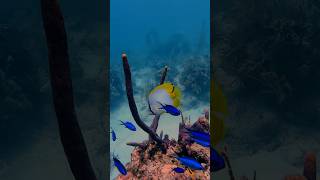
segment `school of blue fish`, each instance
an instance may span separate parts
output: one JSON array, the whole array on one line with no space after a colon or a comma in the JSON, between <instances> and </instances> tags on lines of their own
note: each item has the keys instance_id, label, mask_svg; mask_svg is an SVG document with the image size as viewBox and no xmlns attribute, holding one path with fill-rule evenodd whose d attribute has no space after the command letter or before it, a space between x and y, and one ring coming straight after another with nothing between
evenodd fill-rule
<instances>
[{"instance_id":1,"label":"school of blue fish","mask_svg":"<svg viewBox=\"0 0 320 180\"><path fill-rule=\"evenodd\" d=\"M210 134L205 132L196 131L189 128L187 128L187 132L190 136L191 140L200 145L207 148L210 148L210 172L214 172L225 168L225 163L223 158L215 149L211 147L210 142ZM174 157L183 165L186 167L184 168L180 167L176 167L171 170L177 173L183 173L187 170L192 173L192 170L204 170L204 167L195 158L187 156L178 156ZM181 112L178 108L173 105L163 103L156 101L157 102L151 105L149 101L149 109L152 114L156 114L154 111L157 104L161 106L157 108L163 111L155 111L158 113L167 113L173 116L180 116ZM113 155L113 161L114 165L122 175L127 175L127 171L125 167L118 157ZM129 121L120 121L122 126L126 128L131 131L138 131L134 124ZM116 132L111 127L111 135L112 141L116 141L117 137ZM173 84L167 84L163 87L159 88L167 88L173 86L172 91L169 92L174 93L174 88ZM152 94L152 98L157 99L157 94ZM157 91L154 93L164 93L166 91ZM180 101L176 100L176 104Z\"/></svg>"},{"instance_id":2,"label":"school of blue fish","mask_svg":"<svg viewBox=\"0 0 320 180\"><path fill-rule=\"evenodd\" d=\"M210 134L208 133L187 129L188 132L192 140L200 145L204 147L210 147L210 160L211 162L210 167L210 171L213 172L218 171L224 168L225 168L225 163L223 158L215 149L210 146ZM192 170L204 170L203 166L197 160L192 157L184 156L180 156L182 157L177 156L176 159L183 165L187 168L191 169ZM127 171L125 167L117 157L113 156L113 161L115 166L121 174L126 175ZM120 125L124 125L123 126L131 131L135 131L137 130L134 124L128 121L123 122L122 120ZM185 169L180 167L176 167L171 170L177 173L184 173ZM117 137L115 132L111 127L112 141L116 141Z\"/></svg>"},{"instance_id":3,"label":"school of blue fish","mask_svg":"<svg viewBox=\"0 0 320 180\"><path fill-rule=\"evenodd\" d=\"M125 167L121 161L120 162L119 158L114 155L113 156L113 163L114 165L122 175L127 175L127 171ZM119 125L123 125L126 128L131 131L135 131L137 130L134 124L129 121L121 121L120 119L121 124ZM111 129L111 135L112 141L116 141L117 140L117 136L116 133L112 127Z\"/></svg>"}]
</instances>

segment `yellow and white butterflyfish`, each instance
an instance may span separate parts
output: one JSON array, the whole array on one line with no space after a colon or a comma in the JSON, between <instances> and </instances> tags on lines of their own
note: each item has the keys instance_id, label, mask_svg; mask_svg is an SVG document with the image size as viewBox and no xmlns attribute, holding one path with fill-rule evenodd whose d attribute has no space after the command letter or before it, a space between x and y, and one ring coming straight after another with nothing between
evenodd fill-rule
<instances>
[{"instance_id":1,"label":"yellow and white butterflyfish","mask_svg":"<svg viewBox=\"0 0 320 180\"><path fill-rule=\"evenodd\" d=\"M153 115L158 115L166 112L164 111L166 110L162 109L162 105L170 105L176 107L176 108L180 106L181 93L180 89L176 86L169 82L166 82L156 87L152 90L151 91L148 96L148 101L149 109Z\"/></svg>"},{"instance_id":2,"label":"yellow and white butterflyfish","mask_svg":"<svg viewBox=\"0 0 320 180\"><path fill-rule=\"evenodd\" d=\"M222 141L225 135L225 124L224 122L228 114L227 101L222 91L221 85L216 82L212 80L211 83L212 83L211 94L211 103L210 101L211 106L210 119L211 117L213 123L210 126L210 133L212 136L211 141L211 145L212 143L214 147L215 146L220 142Z\"/></svg>"}]
</instances>

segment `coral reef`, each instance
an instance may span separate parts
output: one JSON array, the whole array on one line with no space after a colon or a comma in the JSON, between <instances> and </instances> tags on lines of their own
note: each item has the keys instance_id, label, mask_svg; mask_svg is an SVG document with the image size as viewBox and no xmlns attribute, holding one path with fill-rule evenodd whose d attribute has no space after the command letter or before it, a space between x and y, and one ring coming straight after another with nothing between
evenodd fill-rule
<instances>
[{"instance_id":1,"label":"coral reef","mask_svg":"<svg viewBox=\"0 0 320 180\"><path fill-rule=\"evenodd\" d=\"M210 131L209 130L209 123L207 118L204 116L198 119L193 125L188 122L185 124L180 123L179 130L179 138L177 142L175 139L169 139L169 135L165 135L163 139L167 151L164 153L157 147L155 143L149 143L144 146L137 146L133 151L131 155L131 161L125 165L129 173L126 176L120 175L116 178L119 180L151 179L162 179L166 180L175 179L197 179L201 180L210 178L210 170L209 166L210 162L210 153L209 149L197 144L192 142L189 136L186 132L186 128L190 128L194 130L198 130L206 132ZM177 155L188 155L193 157L199 161L205 169L204 171L195 170L192 175L186 171L180 174L179 173L175 173L172 169L176 167L181 167L178 160L174 157Z\"/></svg>"},{"instance_id":2,"label":"coral reef","mask_svg":"<svg viewBox=\"0 0 320 180\"><path fill-rule=\"evenodd\" d=\"M140 117L134 98L133 91L130 66L129 67L128 59L126 54L122 54L123 70L124 70L126 91L130 110L135 121L138 126L147 133L149 134L149 140L146 140L142 143L130 142L126 144L135 147L131 155L131 161L126 166L128 173L126 176L120 175L116 179L174 179L209 179L210 171L210 149L197 144L192 141L187 132L190 129L209 133L209 115L207 110L205 116L201 117L193 124L186 122L186 118L181 115L182 122L179 125L178 141L169 138L167 134L163 136L163 131L158 136L157 131L160 116L156 114L150 127L145 124ZM204 167L203 171L196 170L192 172L187 170L183 173L177 175L172 169L180 165L176 157L178 156L190 156L196 159ZM168 67L167 66L163 69L159 84L163 84L166 78Z\"/></svg>"},{"instance_id":3,"label":"coral reef","mask_svg":"<svg viewBox=\"0 0 320 180\"><path fill-rule=\"evenodd\" d=\"M185 89L189 89L185 92L192 96L197 98L197 100L207 100L209 99L209 95L210 81L207 80L210 79L209 59L208 59L204 56L200 56L196 57L192 57L183 64L181 72L178 78L179 78L179 82Z\"/></svg>"}]
</instances>

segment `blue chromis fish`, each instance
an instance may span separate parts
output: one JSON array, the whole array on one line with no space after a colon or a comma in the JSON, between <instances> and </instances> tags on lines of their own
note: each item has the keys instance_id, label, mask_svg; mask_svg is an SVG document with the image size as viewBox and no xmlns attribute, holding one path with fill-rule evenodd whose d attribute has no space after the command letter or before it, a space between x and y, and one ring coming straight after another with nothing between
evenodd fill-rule
<instances>
[{"instance_id":1,"label":"blue chromis fish","mask_svg":"<svg viewBox=\"0 0 320 180\"><path fill-rule=\"evenodd\" d=\"M148 105L150 112L154 115L159 115L167 112L165 109L161 104L165 105L166 108L173 107L176 109L180 106L181 94L181 93L180 89L176 86L169 82L166 82L156 87L152 90L151 90L148 96ZM178 114L178 111L175 111L176 112L172 114ZM170 111L167 113L172 112Z\"/></svg>"},{"instance_id":2,"label":"blue chromis fish","mask_svg":"<svg viewBox=\"0 0 320 180\"><path fill-rule=\"evenodd\" d=\"M118 170L121 174L126 175L127 173L127 171L125 167L120 161L117 157L113 156L113 160L115 167L117 167Z\"/></svg>"},{"instance_id":3,"label":"blue chromis fish","mask_svg":"<svg viewBox=\"0 0 320 180\"><path fill-rule=\"evenodd\" d=\"M117 139L115 131L111 128L112 132L111 130L112 139L113 141L117 141L115 140Z\"/></svg>"},{"instance_id":4,"label":"blue chromis fish","mask_svg":"<svg viewBox=\"0 0 320 180\"><path fill-rule=\"evenodd\" d=\"M170 114L174 116L179 116L181 114L180 110L175 107L171 105L164 104L164 106L162 103L158 102L161 106L162 107L158 109L166 110L165 111L165 112Z\"/></svg>"},{"instance_id":5,"label":"blue chromis fish","mask_svg":"<svg viewBox=\"0 0 320 180\"><path fill-rule=\"evenodd\" d=\"M189 128L187 128L189 135L193 138L205 141L209 141L210 143L210 134L208 133L197 131L192 130Z\"/></svg>"},{"instance_id":6,"label":"blue chromis fish","mask_svg":"<svg viewBox=\"0 0 320 180\"><path fill-rule=\"evenodd\" d=\"M171 170L177 173L183 173L186 171L182 168L180 167L176 167Z\"/></svg>"},{"instance_id":7,"label":"blue chromis fish","mask_svg":"<svg viewBox=\"0 0 320 180\"><path fill-rule=\"evenodd\" d=\"M204 147L210 147L210 141L203 140L199 139L193 138L191 139L196 142L198 144Z\"/></svg>"},{"instance_id":8,"label":"blue chromis fish","mask_svg":"<svg viewBox=\"0 0 320 180\"><path fill-rule=\"evenodd\" d=\"M123 125L127 128L132 131L136 131L136 128L131 122L127 121L125 122L121 121L121 125Z\"/></svg>"},{"instance_id":9,"label":"blue chromis fish","mask_svg":"<svg viewBox=\"0 0 320 180\"><path fill-rule=\"evenodd\" d=\"M181 157L176 157L176 160L177 158L180 162L182 164L190 168L190 169L199 170L204 170L204 169L200 163L195 159L190 157L183 156Z\"/></svg>"},{"instance_id":10,"label":"blue chromis fish","mask_svg":"<svg viewBox=\"0 0 320 180\"><path fill-rule=\"evenodd\" d=\"M213 172L218 171L225 168L225 162L223 158L214 148L210 147L210 171Z\"/></svg>"}]
</instances>

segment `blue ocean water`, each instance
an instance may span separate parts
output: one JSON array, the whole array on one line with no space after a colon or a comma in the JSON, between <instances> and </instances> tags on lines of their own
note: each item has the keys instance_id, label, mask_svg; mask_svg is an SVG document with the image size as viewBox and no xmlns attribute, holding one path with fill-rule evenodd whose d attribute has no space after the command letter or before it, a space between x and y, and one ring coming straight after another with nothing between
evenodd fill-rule
<instances>
[{"instance_id":1,"label":"blue ocean water","mask_svg":"<svg viewBox=\"0 0 320 180\"><path fill-rule=\"evenodd\" d=\"M175 84L182 92L181 109L185 117L190 117L193 122L197 120L202 114L204 109L209 109L210 72L209 61L210 4L209 0L202 1L188 0L178 0L174 1L168 0L159 1L151 0L111 0L110 31L110 98L111 100L110 125L116 132L118 139L114 142L110 139L111 145L110 152L116 154L124 164L130 161L131 153L133 148L125 144L128 142L140 142L147 139L147 134L136 125L131 115L128 104L124 86L124 80L121 57L123 51L127 54L132 73L133 86L136 103L141 117L146 124L150 125L151 121L153 117L148 110L147 97L151 89L155 87L159 82L162 68L167 65L169 69L166 80ZM168 134L170 138L177 139L177 134L180 117L176 117L166 114L161 117L159 124L158 133L163 130L164 134ZM137 132L132 132L120 125L120 120L125 121L130 121L137 126ZM120 173L113 167L110 177L114 178Z\"/></svg>"}]
</instances>

